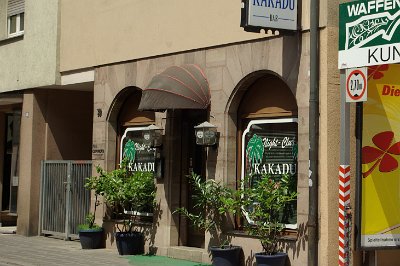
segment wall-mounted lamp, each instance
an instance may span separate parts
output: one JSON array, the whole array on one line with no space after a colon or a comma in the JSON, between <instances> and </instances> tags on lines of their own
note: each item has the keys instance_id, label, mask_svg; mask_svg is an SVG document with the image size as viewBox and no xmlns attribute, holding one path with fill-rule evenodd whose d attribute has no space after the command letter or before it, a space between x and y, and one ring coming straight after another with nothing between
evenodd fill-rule
<instances>
[{"instance_id":1,"label":"wall-mounted lamp","mask_svg":"<svg viewBox=\"0 0 400 266\"><path fill-rule=\"evenodd\" d=\"M152 147L158 147L162 146L162 139L163 129L158 127L154 125L150 125L145 129L143 130L143 134L144 144L148 145Z\"/></svg>"},{"instance_id":2,"label":"wall-mounted lamp","mask_svg":"<svg viewBox=\"0 0 400 266\"><path fill-rule=\"evenodd\" d=\"M206 121L194 127L195 131L196 140L196 144L206 146L212 146L216 144L217 144L218 139L217 128L216 126Z\"/></svg>"}]
</instances>

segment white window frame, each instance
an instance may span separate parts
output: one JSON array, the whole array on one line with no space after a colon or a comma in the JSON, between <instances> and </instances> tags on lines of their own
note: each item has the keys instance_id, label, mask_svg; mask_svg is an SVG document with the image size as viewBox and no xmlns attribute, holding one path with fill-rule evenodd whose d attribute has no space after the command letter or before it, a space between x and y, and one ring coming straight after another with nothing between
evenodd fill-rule
<instances>
[{"instance_id":1,"label":"white window frame","mask_svg":"<svg viewBox=\"0 0 400 266\"><path fill-rule=\"evenodd\" d=\"M250 130L253 125L261 124L284 123L298 123L298 119L296 118L281 118L279 119L271 119L255 120L251 120L242 134L242 138L241 157L241 182L242 186L244 185L245 175L245 143L245 139L246 135ZM248 214L245 210L246 209L242 208L242 211L246 219L250 224L254 224L254 223L250 218ZM297 229L298 226L296 222L296 224L285 224L285 228L288 229Z\"/></svg>"},{"instance_id":2,"label":"white window frame","mask_svg":"<svg viewBox=\"0 0 400 266\"><path fill-rule=\"evenodd\" d=\"M24 34L24 30L21 30L21 14L25 14L23 13L18 13L20 14L12 15L14 16L8 16L7 23L7 29L8 37L10 38L20 36ZM15 16L16 16L16 31L15 33L11 33L11 17L12 17Z\"/></svg>"},{"instance_id":3,"label":"white window frame","mask_svg":"<svg viewBox=\"0 0 400 266\"><path fill-rule=\"evenodd\" d=\"M127 136L128 132L135 131L142 131L147 129L148 127L149 126L144 126L142 127L132 127L126 128L126 129L122 137L121 136L120 145L120 162L122 162L123 158L123 142L124 140Z\"/></svg>"}]
</instances>

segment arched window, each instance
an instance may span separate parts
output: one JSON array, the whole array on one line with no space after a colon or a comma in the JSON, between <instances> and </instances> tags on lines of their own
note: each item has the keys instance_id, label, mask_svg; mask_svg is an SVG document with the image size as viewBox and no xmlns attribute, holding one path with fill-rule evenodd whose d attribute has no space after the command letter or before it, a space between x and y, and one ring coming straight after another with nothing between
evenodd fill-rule
<instances>
[{"instance_id":1,"label":"arched window","mask_svg":"<svg viewBox=\"0 0 400 266\"><path fill-rule=\"evenodd\" d=\"M155 149L144 143L143 135L143 131L148 126L155 123L155 113L147 111L138 111L138 107L141 99L141 90L132 88L130 88L131 92L126 96L121 106L121 108L117 118L118 131L117 152L117 164L125 157L130 161L128 165L132 171L146 171L155 172Z\"/></svg>"},{"instance_id":2,"label":"arched window","mask_svg":"<svg viewBox=\"0 0 400 266\"><path fill-rule=\"evenodd\" d=\"M237 115L238 133L237 135L238 167L237 171L238 183L249 177L254 182L261 178L268 178L279 179L283 175L287 175L290 179L289 189L293 190L297 190L297 161L298 145L297 104L294 96L290 89L283 80L276 76L271 74L267 74L258 78L248 87L241 100L238 109ZM286 223L288 228L296 228L297 220L297 202L294 202L287 207L282 215L282 221Z\"/></svg>"}]
</instances>

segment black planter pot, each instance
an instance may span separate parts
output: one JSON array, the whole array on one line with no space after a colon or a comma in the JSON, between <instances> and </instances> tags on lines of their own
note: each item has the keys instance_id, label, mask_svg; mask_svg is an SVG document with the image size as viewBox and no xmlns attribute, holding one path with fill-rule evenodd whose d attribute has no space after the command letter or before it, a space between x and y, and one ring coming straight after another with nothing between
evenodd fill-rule
<instances>
[{"instance_id":1,"label":"black planter pot","mask_svg":"<svg viewBox=\"0 0 400 266\"><path fill-rule=\"evenodd\" d=\"M287 254L285 253L277 253L273 255L268 255L264 253L257 253L255 254L257 265L260 266L284 266L286 262L287 256Z\"/></svg>"},{"instance_id":2,"label":"black planter pot","mask_svg":"<svg viewBox=\"0 0 400 266\"><path fill-rule=\"evenodd\" d=\"M212 262L214 266L239 266L240 264L240 257L241 247L239 246L223 246L221 247L211 247L210 249L212 256Z\"/></svg>"},{"instance_id":3,"label":"black planter pot","mask_svg":"<svg viewBox=\"0 0 400 266\"><path fill-rule=\"evenodd\" d=\"M80 244L81 242L82 249L95 249L103 247L103 228L98 228L96 229L80 229L79 232Z\"/></svg>"},{"instance_id":4,"label":"black planter pot","mask_svg":"<svg viewBox=\"0 0 400 266\"><path fill-rule=\"evenodd\" d=\"M117 248L120 255L132 255L143 254L144 252L144 238L143 233L137 232L117 232L116 234L115 232L116 242Z\"/></svg>"}]
</instances>

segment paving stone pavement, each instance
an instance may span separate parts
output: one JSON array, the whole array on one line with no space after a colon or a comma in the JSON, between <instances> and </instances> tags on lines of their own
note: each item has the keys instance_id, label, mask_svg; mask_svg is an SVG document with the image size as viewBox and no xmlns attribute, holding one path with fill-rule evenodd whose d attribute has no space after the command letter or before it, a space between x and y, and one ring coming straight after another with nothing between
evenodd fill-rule
<instances>
[{"instance_id":1,"label":"paving stone pavement","mask_svg":"<svg viewBox=\"0 0 400 266\"><path fill-rule=\"evenodd\" d=\"M127 259L122 256L119 256L117 251L112 249L82 250L79 241L66 241L54 238L37 236L38 237L26 237L14 234L6 234L0 232L0 266L43 266L52 265L57 266L72 265L76 266L81 265L96 265L103 266L107 265L126 266L130 265Z\"/></svg>"}]
</instances>

